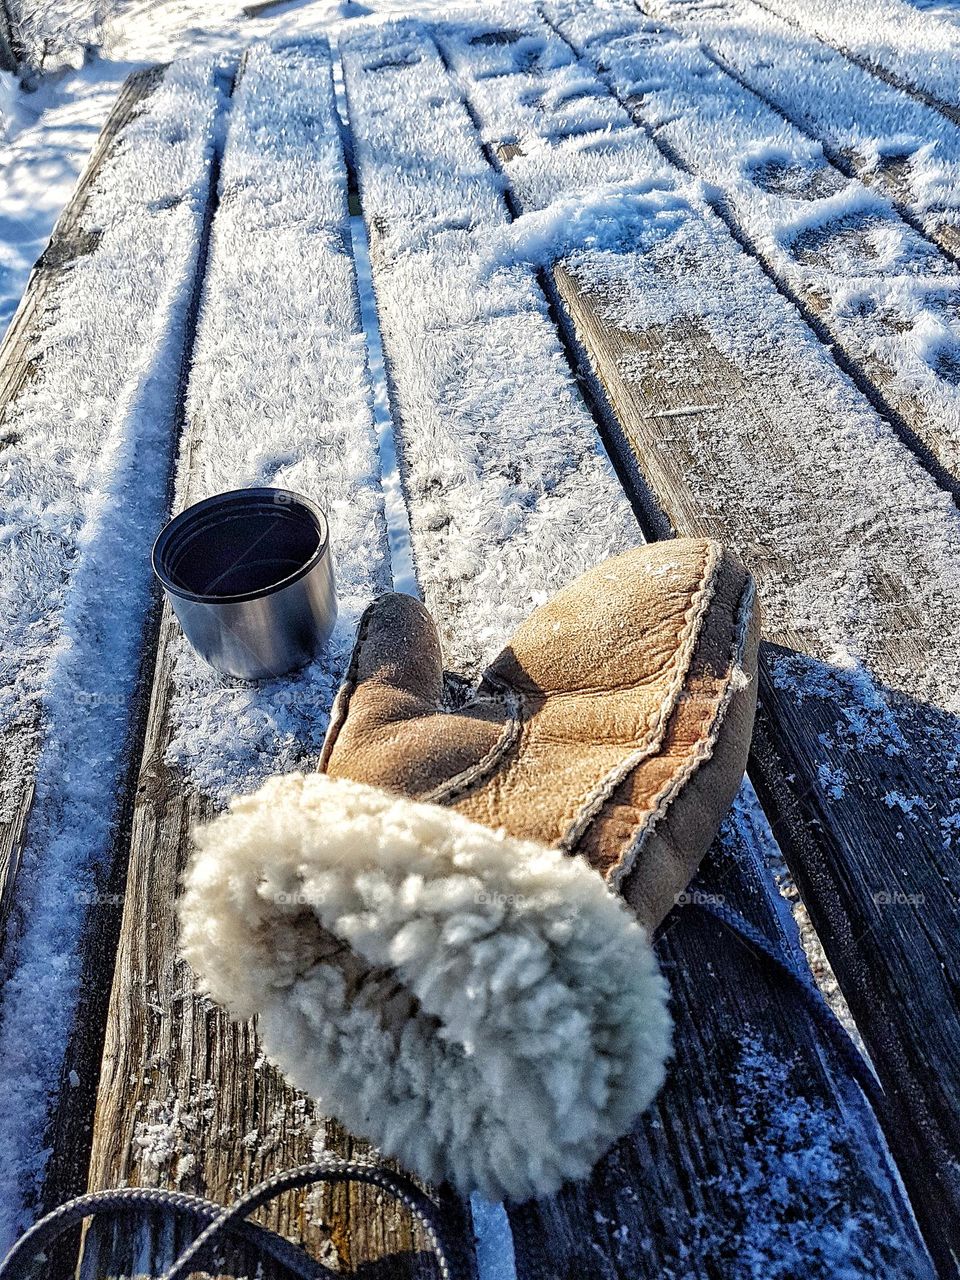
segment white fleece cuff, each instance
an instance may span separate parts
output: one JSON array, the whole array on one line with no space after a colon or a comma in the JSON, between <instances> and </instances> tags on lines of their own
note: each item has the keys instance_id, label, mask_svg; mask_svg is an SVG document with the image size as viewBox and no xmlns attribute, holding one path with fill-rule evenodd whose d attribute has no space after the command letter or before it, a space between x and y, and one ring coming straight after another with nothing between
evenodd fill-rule
<instances>
[{"instance_id":1,"label":"white fleece cuff","mask_svg":"<svg viewBox=\"0 0 960 1280\"><path fill-rule=\"evenodd\" d=\"M477 825L452 810L413 802L371 787L318 774L270 779L255 795L234 800L228 812L195 833L197 849L185 876L180 912L182 954L198 973L204 990L240 1018L259 1013L263 1049L291 1081L316 1099L320 1108L424 1178L496 1200L542 1196L587 1173L612 1143L626 1132L660 1087L671 1042L666 988L648 940L625 905L581 859Z\"/></svg>"}]
</instances>

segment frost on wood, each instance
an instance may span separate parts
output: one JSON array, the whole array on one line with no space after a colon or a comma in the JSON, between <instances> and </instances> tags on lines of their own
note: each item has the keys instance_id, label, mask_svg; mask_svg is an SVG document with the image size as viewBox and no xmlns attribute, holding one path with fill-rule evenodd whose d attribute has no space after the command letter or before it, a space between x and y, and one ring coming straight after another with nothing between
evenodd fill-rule
<instances>
[{"instance_id":1,"label":"frost on wood","mask_svg":"<svg viewBox=\"0 0 960 1280\"><path fill-rule=\"evenodd\" d=\"M164 519L177 387L210 173L214 116L222 100L208 60L172 69L124 134L121 148L96 181L80 227L97 247L75 260L45 304L43 329L31 352L37 371L7 412L0 475L4 514L0 543L0 717L5 813L17 802L13 787L36 772L36 791L8 946L0 1038L0 1094L8 1101L0 1116L0 1249L8 1244L44 1165L43 1137L49 1094L57 1085L77 992L77 946L101 882L122 771L128 719L150 589L149 548Z\"/></svg>"},{"instance_id":2,"label":"frost on wood","mask_svg":"<svg viewBox=\"0 0 960 1280\"><path fill-rule=\"evenodd\" d=\"M746 1027L735 1071L736 1086L742 1100L737 1119L743 1142L743 1163L725 1187L732 1217L720 1230L715 1222L692 1218L687 1239L693 1256L709 1256L721 1274L760 1280L791 1280L802 1274L855 1280L864 1275L864 1261L876 1241L877 1223L869 1212L850 1205L845 1192L855 1174L849 1153L838 1144L834 1120L806 1100L797 1065L784 1063L766 1047L758 1031ZM892 1236L881 1243L881 1253L893 1276L900 1261L909 1266L909 1252ZM795 1205L806 1202L817 1217L817 1229L811 1233L808 1220L796 1217Z\"/></svg>"},{"instance_id":3,"label":"frost on wood","mask_svg":"<svg viewBox=\"0 0 960 1280\"><path fill-rule=\"evenodd\" d=\"M906 0L846 0L842 5L830 0L764 0L768 7L834 47L846 50L897 79L955 108L960 107L960 64L956 55L960 49L960 32L955 24L932 13L925 13Z\"/></svg>"},{"instance_id":4,"label":"frost on wood","mask_svg":"<svg viewBox=\"0 0 960 1280\"><path fill-rule=\"evenodd\" d=\"M577 249L568 244L563 264L596 300L608 325L635 338L620 376L644 390L682 387L682 404L709 407L669 418L670 447L694 463L697 501L705 512L724 513L735 491L742 551L759 573L767 634L790 645L771 664L774 684L808 711L816 705L832 721L822 743L824 763L859 776L858 752L868 750L894 757L919 749L930 762L932 787L956 795L960 756L956 718L960 705L960 526L956 509L835 366L829 354L706 205L698 183L682 178L623 111L595 135L558 136L552 114L530 106L530 76L523 68L495 80L473 78L463 32L443 38L447 54L467 81L484 136L520 138L503 165L523 214L514 227L538 217L549 222L560 191L572 192L588 207L597 183L620 184L620 243L612 225ZM619 6L577 7L553 0L546 6L575 43L604 20L622 37L604 48L604 62L615 66L627 19ZM889 642L904 626L927 657L905 667L892 658ZM769 425L760 438L743 441L740 397ZM553 68L535 78L539 98L570 73L552 53ZM524 32L547 30L511 8L504 23ZM590 112L597 81L581 63L577 75ZM708 362L691 340L691 327L705 335L715 356ZM831 787L833 804L855 804L856 788L844 799L837 774ZM630 177L626 183L619 147L630 150ZM623 47L632 55L644 41L629 39Z\"/></svg>"},{"instance_id":5,"label":"frost on wood","mask_svg":"<svg viewBox=\"0 0 960 1280\"><path fill-rule=\"evenodd\" d=\"M763 673L771 706L789 744L790 784L821 821L832 884L819 900L843 907L852 925L848 939L831 939L831 956L845 974L869 965L868 981L910 983L910 1005L887 1011L855 984L846 988L872 1054L884 1076L904 1076L932 1107L960 1084L954 1069L957 906L943 891L942 867L956 865L960 782L960 524L956 508L843 375L797 313L706 205L700 188L677 178L654 209L653 190L636 198L620 243L569 247L561 266L616 343L590 337L603 360L604 382L628 415L642 461L682 527L731 540L758 575L768 647ZM494 83L471 79L469 62L442 36L488 138L520 134L503 156L506 175L524 217L551 211L537 206L552 165L569 173L573 155L589 151L589 135L565 137L548 111L526 110L531 77L522 67ZM546 4L567 31L601 13L622 24L612 7ZM610 155L621 138L636 137L626 112L596 139ZM649 166L635 140L633 183L664 167L651 141ZM685 408L652 428L649 410ZM560 73L552 69L537 77L540 98ZM606 67L624 39L596 50ZM532 23L510 18L513 28L530 33ZM664 86L647 82L642 91L656 96Z\"/></svg>"},{"instance_id":6,"label":"frost on wood","mask_svg":"<svg viewBox=\"0 0 960 1280\"><path fill-rule=\"evenodd\" d=\"M704 508L721 510L737 478L758 562L779 553L799 567L804 582L764 587L771 622L810 647L817 659L783 655L771 668L775 690L834 719L823 745L821 789L828 803L843 805L856 790L858 754L882 750L895 764L909 755L899 692L919 689L953 729L929 752L932 771L957 751L956 600L954 517L889 438L754 270L715 246L726 241L691 183L669 167L565 46L536 28L504 42L475 27L469 50L485 76L485 139L522 145L507 167L526 211L512 224L459 105L396 32L367 62L403 122L370 125L365 194L381 264L380 304L390 328L396 394L408 423L405 463L417 503L416 554L433 602L467 620L462 632L446 636L452 658L479 663L521 614L559 582L637 535L623 499L600 457L535 287L533 269L566 252L607 300L607 314L637 334L667 331L654 352L631 349L620 371L642 388L672 380L685 391L670 419L670 440L705 477ZM22 438L3 450L6 525L0 550L23 568L2 608L2 726L13 769L29 771L34 749L15 754L42 707L49 742L24 890L38 895L37 933L18 939L24 969L10 981L0 1086L11 1103L0 1123L5 1193L26 1186L40 1166L37 1118L69 1011L73 920L62 903L92 899L86 870L102 845L136 646L126 628L141 617L149 506L161 511L150 419L146 359L168 377L162 349L183 299L172 283L196 242L192 188L171 180L141 191L153 168L127 165L127 210L65 284L42 375L93 358L85 373L35 385L23 407ZM337 340L335 293L350 282L336 235L346 214L320 182L305 203L279 201L307 148L317 156L333 132L294 124L289 152L267 144L290 125L291 102L275 115L270 90L251 98L234 179L218 221L217 299L208 289L203 336L211 359L195 376L192 412L203 425L197 493L253 481L291 484L326 502L319 476L349 454L355 478L377 471L361 420L362 343ZM356 511L333 512L344 617L329 669L317 663L295 681L255 691L218 680L181 647L175 666L172 758L213 794L243 786L315 749L355 614L386 579L376 497L366 480L346 480L360 488ZM870 164L908 155L913 207L923 217L956 217L954 129L929 146L931 112L791 28L755 15L744 39L768 40L783 61L750 69L768 94L778 76L784 107L833 144L858 146ZM785 452L774 458L737 434L737 410L713 394L709 369L691 368L683 324L701 323L745 383L770 379L763 403ZM755 152L752 181L802 205L822 169L813 147L799 159ZM891 785L884 805L904 829L935 830L935 848L960 846L960 812L930 813L924 797ZM904 634L925 663L924 640L937 625L947 644L924 677L883 666L888 637ZM436 154L450 131L444 169L397 167L392 144ZM807 89L799 70L808 51L834 87L855 86L828 114L822 78ZM124 615L92 592L99 565L119 566ZM159 263L133 289L118 239L134 228L138 256ZM328 348L336 370L334 427L317 410ZM952 295L924 287L923 308L944 314L954 342ZM405 65L436 98L427 112L402 90ZM892 319L915 319L921 298L908 278ZM607 40L636 27L635 10L626 4L605 30ZM669 307L661 295L681 262L694 270ZM119 501L135 464L141 487L135 513ZM133 372L109 361L121 343L141 354ZM913 327L921 359L945 333ZM206 107L198 106L181 154L196 146ZM306 110L316 110L317 83L300 67ZM163 1156L162 1132L141 1131L145 1151ZM271 252L238 252L247 227ZM631 268L618 250L637 231L639 256ZM291 399L291 386L310 377L308 409ZM817 3L818 22L846 20L838 8ZM109 642L99 665L87 661L104 634ZM877 592L891 582L910 608ZM798 493L782 483L797 464ZM313 346L314 315L327 327Z\"/></svg>"},{"instance_id":7,"label":"frost on wood","mask_svg":"<svg viewBox=\"0 0 960 1280\"><path fill-rule=\"evenodd\" d=\"M843 375L797 313L704 202L702 189L675 173L670 185L657 178L664 160L647 138L648 161L625 112L601 133L569 137L528 99L534 78L522 66L494 82L472 78L469 59L441 32L444 49L463 78L486 138L513 137L503 165L522 218L550 218L557 191L573 186L588 205L593 193L578 158L589 154L594 183L623 174L615 153L621 139L633 152L632 184L650 178L650 191L623 202L622 237L566 248L561 267L618 342L602 349L604 381L631 414L641 460L686 528L732 540L758 575L768 647L764 674L777 715L803 731L791 733L792 785L815 804L839 854L837 870L851 882L844 905L856 923L844 964L871 963L893 981L908 969L915 997L893 1032L899 1043L891 1051L891 1020L861 999L854 1007L875 1057L882 1047L891 1072L904 1043L949 1071L952 1061L955 906L942 890L941 866L956 859L960 786L960 527L956 508ZM556 67L535 78L540 99L561 73ZM643 415L680 406L685 411L642 426ZM585 21L601 9L570 6L563 12ZM532 24L513 15L511 29L530 33ZM550 171L581 176L556 186ZM609 157L610 170L594 167L598 154Z\"/></svg>"},{"instance_id":8,"label":"frost on wood","mask_svg":"<svg viewBox=\"0 0 960 1280\"><path fill-rule=\"evenodd\" d=\"M606 35L612 13L623 23L623 5L616 0L576 5L567 0L553 0L545 8L588 61L602 60L605 80L680 161L722 195L725 208L743 234L795 294L805 299L847 353L882 382L887 400L900 411L946 469L960 479L960 272L922 235L902 219L886 198L827 164L820 146L716 66L695 42L637 19L632 29L610 42Z\"/></svg>"},{"instance_id":9,"label":"frost on wood","mask_svg":"<svg viewBox=\"0 0 960 1280\"><path fill-rule=\"evenodd\" d=\"M744 259L702 202L699 186L671 169L625 116L602 101L602 87L586 68L571 67L572 54L525 12L496 10L464 23L437 23L432 30L466 91L485 138L520 145L504 166L523 213L511 224L499 213L494 181L483 164L456 95L415 27L407 25L345 41L345 73L365 209L373 230L379 270L376 280L397 404L406 484L434 520L413 519L414 548L428 601L432 593L459 624L446 642L456 655L483 653L461 621L510 614L507 585L482 572L472 593L465 588L474 565L460 571L443 544L486 546L466 523L465 512L482 511L489 500L466 466L448 472L442 465L469 441L490 480L530 437L528 405L519 401L497 420L497 395L443 398L419 375L423 343L442 344L452 328L461 364L478 359L478 333L493 286L520 277L521 264L547 265L559 254L577 271L589 263L613 325L622 323L613 300L625 295L624 331L644 330L643 307L649 307L656 325L662 307L671 321L668 268L692 253L698 277L677 301L677 315L699 315L698 290L724 332L735 332L741 309L759 308L740 359L749 371L751 358L781 369L770 403L791 402L800 434L811 388L826 379L843 396L867 437L885 433L796 317L756 270L744 269ZM706 430L735 457L737 408L698 394L689 350L678 340L675 377L691 390L672 431L686 438ZM840 1251L836 1239L848 1202L840 1200L832 1220L807 1231L809 1260ZM576 518L553 536L577 540L601 510L592 494L583 488ZM501 342L484 361L490 379L517 381L518 358ZM782 365L795 344L805 353L808 385L796 396ZM539 103L564 98L564 127L574 134L554 137L555 115ZM710 283L712 245L721 246L722 278ZM552 588L559 575L553 557L545 561L540 580ZM832 428L826 418L819 423L815 452L824 449ZM864 1234L852 1238L848 1255L862 1265ZM511 575L510 587L521 598L528 589L526 578ZM444 366L445 384L456 390L459 366ZM767 349L757 330L772 323L777 334ZM831 1122L813 1105L804 1103L824 1131ZM778 480L769 466L759 504ZM484 50L480 73L472 75L472 50ZM860 1124L852 1121L843 1141L856 1145ZM533 56L547 69L536 75L528 69ZM426 453L424 422L437 443ZM511 568L509 541L498 563ZM638 361L635 377L652 376Z\"/></svg>"},{"instance_id":10,"label":"frost on wood","mask_svg":"<svg viewBox=\"0 0 960 1280\"><path fill-rule=\"evenodd\" d=\"M590 566L640 540L636 523L573 381L533 270L509 247L510 224L498 177L484 156L471 121L422 26L393 24L347 37L343 46L344 70L365 214L372 232L377 298L397 410L401 468L410 503L414 560L426 602L441 622L445 654L453 664L477 670L535 605Z\"/></svg>"},{"instance_id":11,"label":"frost on wood","mask_svg":"<svg viewBox=\"0 0 960 1280\"><path fill-rule=\"evenodd\" d=\"M924 102L881 80L820 40L750 0L724 0L716 5L692 7L673 0L657 0L647 6L648 12L674 26L678 33L696 35L739 76L835 154L849 158L858 173L884 188L889 186L934 239L945 228L960 228L960 128ZM767 180L803 197L823 173L823 164L797 167L783 163L770 166Z\"/></svg>"},{"instance_id":12,"label":"frost on wood","mask_svg":"<svg viewBox=\"0 0 960 1280\"><path fill-rule=\"evenodd\" d=\"M249 52L233 103L188 396L188 427L178 480L177 506L223 491L250 485L285 487L311 497L329 516L339 607L338 623L328 649L297 675L254 686L223 678L203 663L181 636L176 640L168 761L185 770L199 790L217 798L253 788L271 773L286 772L318 756L332 700L351 648L358 617L372 596L390 586L390 575L366 359L350 246L347 186L326 45L285 48L257 45Z\"/></svg>"}]
</instances>

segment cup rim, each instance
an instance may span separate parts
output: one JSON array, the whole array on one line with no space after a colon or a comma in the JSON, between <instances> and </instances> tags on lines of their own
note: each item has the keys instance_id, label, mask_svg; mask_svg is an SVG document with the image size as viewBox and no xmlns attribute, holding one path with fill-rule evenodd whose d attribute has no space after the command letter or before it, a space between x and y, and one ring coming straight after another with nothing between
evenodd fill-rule
<instances>
[{"instance_id":1,"label":"cup rim","mask_svg":"<svg viewBox=\"0 0 960 1280\"><path fill-rule=\"evenodd\" d=\"M186 507L167 523L156 538L151 555L153 571L165 590L180 599L208 605L239 603L273 595L303 578L326 557L329 546L329 523L323 510L308 497L286 488L259 486L232 490L212 495ZM313 521L319 534L318 546L308 560L291 574L270 585L246 592L227 595L217 595L195 592L174 583L164 567L163 559L170 542L201 515L218 507L243 507L246 503L261 504L267 501L275 502L281 496L285 507L301 507Z\"/></svg>"}]
</instances>

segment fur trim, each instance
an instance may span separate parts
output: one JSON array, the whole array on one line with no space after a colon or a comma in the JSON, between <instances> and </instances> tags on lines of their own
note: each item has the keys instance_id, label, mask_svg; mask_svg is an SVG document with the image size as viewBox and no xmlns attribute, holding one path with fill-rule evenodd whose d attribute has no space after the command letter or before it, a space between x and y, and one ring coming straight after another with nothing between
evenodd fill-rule
<instances>
[{"instance_id":1,"label":"fur trim","mask_svg":"<svg viewBox=\"0 0 960 1280\"><path fill-rule=\"evenodd\" d=\"M182 954L200 975L203 989L241 1018L258 1013L264 1050L294 1084L313 1095L320 1107L431 1182L450 1181L460 1192L517 1200L552 1192L568 1179L582 1177L652 1099L662 1082L671 1043L666 988L645 934L628 909L582 860L478 826L454 811L321 774L270 779L254 796L236 799L227 813L199 831L180 906Z\"/></svg>"}]
</instances>

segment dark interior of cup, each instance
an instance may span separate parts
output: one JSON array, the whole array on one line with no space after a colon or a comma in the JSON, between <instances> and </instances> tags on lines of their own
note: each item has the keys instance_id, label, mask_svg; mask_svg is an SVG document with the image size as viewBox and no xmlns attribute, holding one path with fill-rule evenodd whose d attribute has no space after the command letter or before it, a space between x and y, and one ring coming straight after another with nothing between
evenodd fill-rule
<instances>
[{"instance_id":1,"label":"dark interior of cup","mask_svg":"<svg viewBox=\"0 0 960 1280\"><path fill-rule=\"evenodd\" d=\"M163 551L163 570L175 589L214 599L266 591L298 573L312 561L321 545L322 533L311 510L295 501L279 501L243 496L192 514L173 532Z\"/></svg>"}]
</instances>

